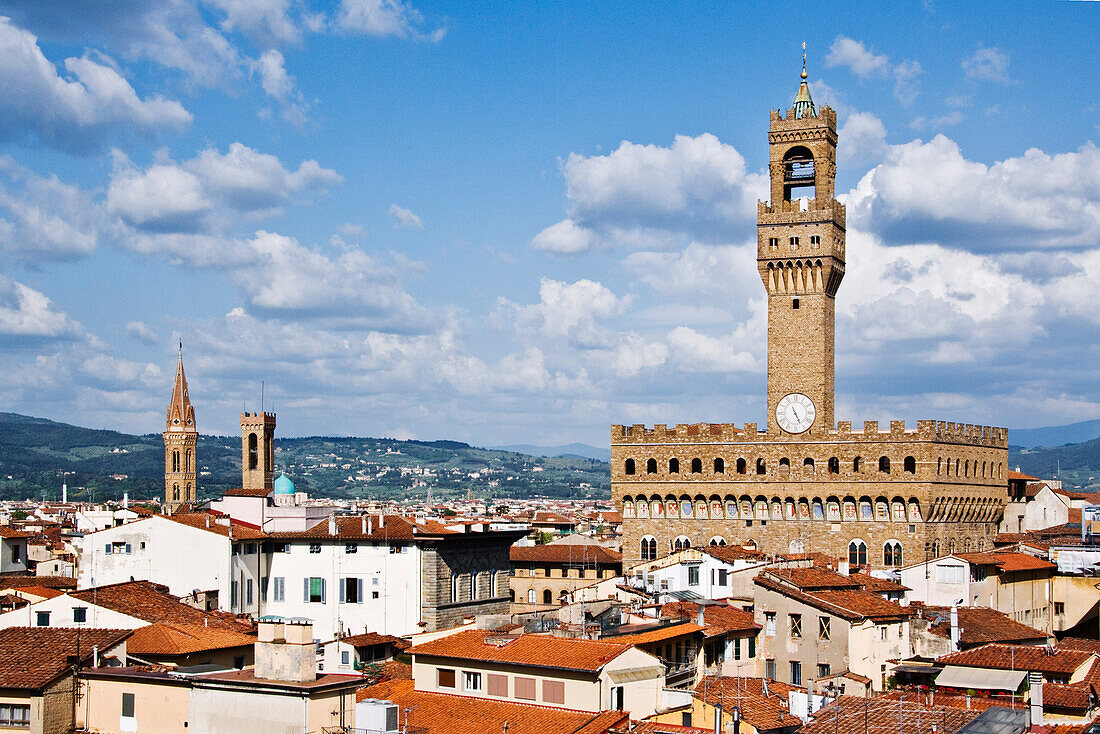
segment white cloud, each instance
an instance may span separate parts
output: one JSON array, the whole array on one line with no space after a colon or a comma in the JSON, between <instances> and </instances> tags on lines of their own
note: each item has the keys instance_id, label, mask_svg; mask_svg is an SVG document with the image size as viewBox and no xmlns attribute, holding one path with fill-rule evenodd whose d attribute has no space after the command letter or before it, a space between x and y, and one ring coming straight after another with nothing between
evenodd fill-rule
<instances>
[{"instance_id":1,"label":"white cloud","mask_svg":"<svg viewBox=\"0 0 1100 734\"><path fill-rule=\"evenodd\" d=\"M440 41L448 31L444 25L430 28L422 13L411 5L401 0L342 0L336 16L336 26L345 33L382 37L394 37L435 42Z\"/></svg>"},{"instance_id":2,"label":"white cloud","mask_svg":"<svg viewBox=\"0 0 1100 734\"><path fill-rule=\"evenodd\" d=\"M85 153L99 148L109 134L123 134L133 130L144 133L182 128L191 122L191 115L178 102L156 95L142 99L117 69L87 57L66 59L64 65L70 78L60 76L56 67L43 54L34 35L14 24L9 17L0 16L0 88L5 89L5 102L0 108L0 138L20 141L33 137L51 146L78 153Z\"/></svg>"},{"instance_id":3,"label":"white cloud","mask_svg":"<svg viewBox=\"0 0 1100 734\"><path fill-rule=\"evenodd\" d=\"M501 298L500 306L514 314L515 326L522 332L535 332L539 339L563 340L578 348L599 348L608 345L611 333L602 323L624 312L631 300L629 296L619 297L601 283L585 279L570 284L543 277L540 282L538 303L521 307Z\"/></svg>"},{"instance_id":4,"label":"white cloud","mask_svg":"<svg viewBox=\"0 0 1100 734\"><path fill-rule=\"evenodd\" d=\"M843 165L857 165L863 163L880 161L887 149L885 126L879 118L873 114L865 112L853 112L848 115L838 131L839 144L837 148L838 164Z\"/></svg>"},{"instance_id":5,"label":"white cloud","mask_svg":"<svg viewBox=\"0 0 1100 734\"><path fill-rule=\"evenodd\" d=\"M961 62L962 67L967 77L971 79L1004 83L1009 83L1013 81L1008 74L1008 68L1010 61L1008 54L1002 50L995 48L978 48L975 53Z\"/></svg>"},{"instance_id":6,"label":"white cloud","mask_svg":"<svg viewBox=\"0 0 1100 734\"><path fill-rule=\"evenodd\" d=\"M125 329L127 336L147 344L156 344L159 340L158 333L142 321L130 321L125 324Z\"/></svg>"},{"instance_id":7,"label":"white cloud","mask_svg":"<svg viewBox=\"0 0 1100 734\"><path fill-rule=\"evenodd\" d=\"M155 231L199 231L207 228L205 218L214 206L204 191L203 184L197 176L174 165L155 165L143 171L130 167L120 167L113 173L108 189L106 203L108 211L121 217L134 226Z\"/></svg>"},{"instance_id":8,"label":"white cloud","mask_svg":"<svg viewBox=\"0 0 1100 734\"><path fill-rule=\"evenodd\" d=\"M671 146L641 145L623 141L616 150L605 156L570 155L563 167L570 204L569 218L543 230L531 242L532 247L562 254L581 252L595 247L620 245L634 249L666 248L686 245L685 236L707 240L724 239L750 223L755 213L756 200L766 192L766 178L761 174L747 173L743 157L731 146L722 143L710 133L695 137L677 136Z\"/></svg>"},{"instance_id":9,"label":"white cloud","mask_svg":"<svg viewBox=\"0 0 1100 734\"><path fill-rule=\"evenodd\" d=\"M1100 239L1100 150L1090 143L1073 152L1051 155L1033 148L1020 157L1004 159L990 166L965 159L956 143L940 134L928 142L916 141L893 147L880 165L865 175L849 197L849 223L880 235L889 243L937 241L971 250L984 251L1007 248L1028 249L1091 247Z\"/></svg>"},{"instance_id":10,"label":"white cloud","mask_svg":"<svg viewBox=\"0 0 1100 734\"><path fill-rule=\"evenodd\" d=\"M924 116L917 117L909 123L909 127L915 130L921 130L930 128L935 129L946 127L960 123L965 119L965 115L959 110L954 110L941 116L930 119Z\"/></svg>"},{"instance_id":11,"label":"white cloud","mask_svg":"<svg viewBox=\"0 0 1100 734\"><path fill-rule=\"evenodd\" d=\"M289 15L290 0L204 0L209 4L216 6L226 14L220 26L227 32L238 30L255 39L262 45L267 46L278 43L295 43L301 39L301 31Z\"/></svg>"},{"instance_id":12,"label":"white cloud","mask_svg":"<svg viewBox=\"0 0 1100 734\"><path fill-rule=\"evenodd\" d=\"M895 64L885 54L877 54L866 48L863 43L841 35L835 39L826 58L826 65L830 67L844 66L862 79L879 78L892 78L894 82L894 96L905 105L911 104L919 92L918 81L923 72L921 65L916 60L904 60Z\"/></svg>"},{"instance_id":13,"label":"white cloud","mask_svg":"<svg viewBox=\"0 0 1100 734\"><path fill-rule=\"evenodd\" d=\"M289 122L299 127L305 124L307 106L301 94L295 87L295 79L288 74L285 68L285 59L282 53L274 49L268 49L254 63L254 68L258 71L261 81L261 85L267 95L280 104L283 118Z\"/></svg>"},{"instance_id":14,"label":"white cloud","mask_svg":"<svg viewBox=\"0 0 1100 734\"><path fill-rule=\"evenodd\" d=\"M744 372L760 370L762 367L751 350L744 349L746 342L731 335L715 338L687 327L681 326L672 329L668 335L669 353L675 360L680 369L686 372Z\"/></svg>"},{"instance_id":15,"label":"white cloud","mask_svg":"<svg viewBox=\"0 0 1100 734\"><path fill-rule=\"evenodd\" d=\"M424 230L420 217L408 209L401 207L396 204L392 204L388 211L389 215L394 219L394 228L412 228Z\"/></svg>"},{"instance_id":16,"label":"white cloud","mask_svg":"<svg viewBox=\"0 0 1100 734\"><path fill-rule=\"evenodd\" d=\"M78 188L61 182L56 176L42 177L19 165L7 157L0 157L0 251L32 266L46 259L63 259L87 255L96 248L102 223L101 212L90 195Z\"/></svg>"},{"instance_id":17,"label":"white cloud","mask_svg":"<svg viewBox=\"0 0 1100 734\"><path fill-rule=\"evenodd\" d=\"M54 306L48 297L39 291L14 280L0 273L0 347L13 341L32 340L75 339L83 337L83 327Z\"/></svg>"}]
</instances>

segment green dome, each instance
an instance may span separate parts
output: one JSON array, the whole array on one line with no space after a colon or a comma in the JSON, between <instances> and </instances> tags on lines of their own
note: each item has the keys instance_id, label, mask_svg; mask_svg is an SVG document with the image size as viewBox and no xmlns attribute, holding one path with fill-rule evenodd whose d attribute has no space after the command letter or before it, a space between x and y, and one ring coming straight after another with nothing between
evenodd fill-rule
<instances>
[{"instance_id":1,"label":"green dome","mask_svg":"<svg viewBox=\"0 0 1100 734\"><path fill-rule=\"evenodd\" d=\"M295 493L295 485L283 472L274 482L274 493L291 495Z\"/></svg>"}]
</instances>

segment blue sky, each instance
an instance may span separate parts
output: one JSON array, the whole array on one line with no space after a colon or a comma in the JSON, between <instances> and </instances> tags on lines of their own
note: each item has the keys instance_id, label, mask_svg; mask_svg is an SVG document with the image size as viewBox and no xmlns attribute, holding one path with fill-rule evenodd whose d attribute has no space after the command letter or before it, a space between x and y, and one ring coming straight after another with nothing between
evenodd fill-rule
<instances>
[{"instance_id":1,"label":"blue sky","mask_svg":"<svg viewBox=\"0 0 1100 734\"><path fill-rule=\"evenodd\" d=\"M234 433L240 407L258 408L261 379L283 435L335 434L460 439L480 444L606 442L610 423L765 421L765 303L755 267L755 200L766 197L767 110L791 104L806 40L814 101L837 108L840 126L838 192L848 205L848 270L837 305L838 420L938 418L1019 427L1065 423L1100 417L1097 335L1100 324L1100 104L1095 99L1097 3L927 3L550 4L284 0L0 1L0 388L0 409L135 432L159 431L181 338L201 431Z\"/></svg>"}]
</instances>

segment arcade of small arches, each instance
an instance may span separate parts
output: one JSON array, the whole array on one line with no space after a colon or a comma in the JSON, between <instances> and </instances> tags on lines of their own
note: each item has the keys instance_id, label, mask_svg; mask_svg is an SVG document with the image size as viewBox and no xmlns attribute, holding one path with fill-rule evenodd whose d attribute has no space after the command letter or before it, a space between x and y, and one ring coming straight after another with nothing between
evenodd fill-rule
<instances>
[{"instance_id":1,"label":"arcade of small arches","mask_svg":"<svg viewBox=\"0 0 1100 734\"><path fill-rule=\"evenodd\" d=\"M1004 462L982 461L967 459L938 457L936 467L936 476L997 479L1004 478ZM758 458L751 465L749 459L740 456L733 462L732 471L728 473L724 457L715 457L710 463L712 475L767 475L767 464L765 458ZM645 474L654 475L662 473L660 469L667 469L667 475L701 475L705 472L703 459L696 457L687 462L688 471L681 473L681 461L673 456L662 466L654 457L644 460ZM843 468L851 468L846 474L873 474L866 467L866 462L863 456L854 456L849 463L834 456L825 461L825 473L829 475L840 475ZM901 462L901 473L916 475L917 463L915 456L906 455ZM878 458L876 466L878 474L890 474L894 471L890 457L883 455ZM641 462L629 457L624 463L624 473L629 476L639 475ZM813 457L805 457L802 461L801 471L803 475L817 474L817 463ZM792 473L791 459L785 457L778 460L778 471L781 476Z\"/></svg>"},{"instance_id":2,"label":"arcade of small arches","mask_svg":"<svg viewBox=\"0 0 1100 734\"><path fill-rule=\"evenodd\" d=\"M873 499L868 496L786 497L758 495L725 496L709 495L670 494L628 495L622 499L622 514L625 519L742 520L869 521L909 523L930 522L992 522L999 519L1003 507L997 499L976 497L935 497L925 519L918 499L896 496L891 499L881 496Z\"/></svg>"},{"instance_id":3,"label":"arcade of small arches","mask_svg":"<svg viewBox=\"0 0 1100 734\"><path fill-rule=\"evenodd\" d=\"M651 535L645 535L640 542L640 558L644 561L657 559L657 539ZM680 535L673 539L669 539L669 553L692 548L690 539L685 535ZM724 537L715 535L707 542L710 547L726 546L727 542ZM751 546L747 545L743 547L755 550L756 546L755 541L749 541Z\"/></svg>"},{"instance_id":4,"label":"arcade of small arches","mask_svg":"<svg viewBox=\"0 0 1100 734\"><path fill-rule=\"evenodd\" d=\"M171 472L175 473L184 472L189 472L193 471L192 465L193 459L192 449L187 449L183 457L185 461L181 462L181 453L178 449L174 449L171 453Z\"/></svg>"}]
</instances>

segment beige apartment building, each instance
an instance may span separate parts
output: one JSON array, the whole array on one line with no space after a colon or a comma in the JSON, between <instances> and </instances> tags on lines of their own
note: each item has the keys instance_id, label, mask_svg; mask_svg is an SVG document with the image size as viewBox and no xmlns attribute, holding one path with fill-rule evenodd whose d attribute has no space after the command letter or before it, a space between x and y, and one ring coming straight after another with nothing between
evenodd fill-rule
<instances>
[{"instance_id":1,"label":"beige apartment building","mask_svg":"<svg viewBox=\"0 0 1100 734\"><path fill-rule=\"evenodd\" d=\"M837 136L836 114L830 107L815 108L804 77L791 110L771 112L769 133L771 201L758 203L757 268L768 299L767 424L693 423L672 426L614 425L610 436L612 493L623 518L623 551L626 561L650 560L686 546L738 545L770 553L824 552L860 566L891 567L940 555L952 541L962 551L991 549L1006 498L1007 429L933 420L916 423L865 421L861 427L834 419L834 353L835 299L846 270L846 209L834 196Z\"/></svg>"}]
</instances>

